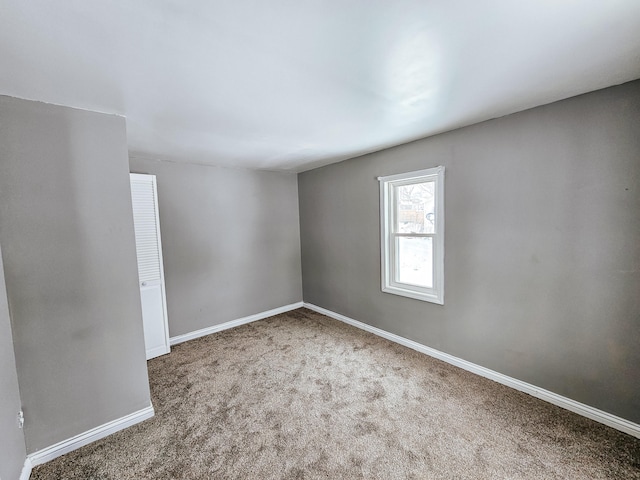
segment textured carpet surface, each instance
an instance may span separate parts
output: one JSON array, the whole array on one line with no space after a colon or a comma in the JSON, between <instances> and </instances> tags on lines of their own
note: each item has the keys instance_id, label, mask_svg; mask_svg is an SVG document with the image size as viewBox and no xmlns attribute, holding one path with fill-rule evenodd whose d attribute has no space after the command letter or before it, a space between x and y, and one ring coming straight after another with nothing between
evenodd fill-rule
<instances>
[{"instance_id":1,"label":"textured carpet surface","mask_svg":"<svg viewBox=\"0 0 640 480\"><path fill-rule=\"evenodd\" d=\"M167 355L148 362L155 417L33 469L32 480L69 479L97 480L148 479L581 479L640 479L640 440L511 389L305 309L301 309L178 345Z\"/></svg>"}]
</instances>

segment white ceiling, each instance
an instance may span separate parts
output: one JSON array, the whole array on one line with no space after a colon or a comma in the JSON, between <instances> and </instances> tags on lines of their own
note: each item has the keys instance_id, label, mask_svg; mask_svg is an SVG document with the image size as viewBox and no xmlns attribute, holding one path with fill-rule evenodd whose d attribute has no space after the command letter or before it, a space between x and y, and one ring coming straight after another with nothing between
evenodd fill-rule
<instances>
[{"instance_id":1,"label":"white ceiling","mask_svg":"<svg viewBox=\"0 0 640 480\"><path fill-rule=\"evenodd\" d=\"M300 171L604 87L640 78L640 0L268 0L64 0L0 0L0 94L125 115L127 119L129 150L136 155L225 166Z\"/></svg>"}]
</instances>

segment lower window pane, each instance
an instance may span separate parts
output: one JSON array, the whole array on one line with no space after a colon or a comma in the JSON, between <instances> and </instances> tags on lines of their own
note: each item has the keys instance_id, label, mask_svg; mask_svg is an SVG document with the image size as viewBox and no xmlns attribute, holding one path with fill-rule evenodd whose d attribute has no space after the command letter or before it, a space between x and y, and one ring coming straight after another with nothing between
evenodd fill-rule
<instances>
[{"instance_id":1,"label":"lower window pane","mask_svg":"<svg viewBox=\"0 0 640 480\"><path fill-rule=\"evenodd\" d=\"M433 238L429 237L398 237L398 283L405 283L428 288L433 288Z\"/></svg>"}]
</instances>

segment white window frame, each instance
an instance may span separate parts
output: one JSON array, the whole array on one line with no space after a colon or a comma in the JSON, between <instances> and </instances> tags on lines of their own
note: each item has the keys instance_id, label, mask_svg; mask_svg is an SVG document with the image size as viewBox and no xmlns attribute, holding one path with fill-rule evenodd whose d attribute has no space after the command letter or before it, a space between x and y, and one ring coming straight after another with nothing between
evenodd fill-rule
<instances>
[{"instance_id":1,"label":"white window frame","mask_svg":"<svg viewBox=\"0 0 640 480\"><path fill-rule=\"evenodd\" d=\"M389 293L443 305L444 299L444 165L433 168L382 177L378 177L380 190L381 259L382 263L382 291ZM397 202L394 196L394 187L424 182L435 181L435 203L434 207L435 217L435 233L408 234L395 232L395 220L397 212ZM433 288L427 288L397 281L398 271L396 244L399 237L433 237Z\"/></svg>"}]
</instances>

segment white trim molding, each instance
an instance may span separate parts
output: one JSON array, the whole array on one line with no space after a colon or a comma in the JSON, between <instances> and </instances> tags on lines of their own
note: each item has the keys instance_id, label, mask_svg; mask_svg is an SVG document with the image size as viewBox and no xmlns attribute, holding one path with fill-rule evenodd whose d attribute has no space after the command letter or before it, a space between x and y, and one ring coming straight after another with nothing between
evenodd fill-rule
<instances>
[{"instance_id":1,"label":"white trim molding","mask_svg":"<svg viewBox=\"0 0 640 480\"><path fill-rule=\"evenodd\" d=\"M195 331L170 338L170 345L173 346L187 341L218 332L263 319L303 307L303 301L298 302L255 314L208 327Z\"/></svg>"},{"instance_id":2,"label":"white trim molding","mask_svg":"<svg viewBox=\"0 0 640 480\"><path fill-rule=\"evenodd\" d=\"M32 468L31 460L27 457L24 462L24 464L20 475L19 480L29 480L31 474Z\"/></svg>"},{"instance_id":3,"label":"white trim molding","mask_svg":"<svg viewBox=\"0 0 640 480\"><path fill-rule=\"evenodd\" d=\"M80 434L28 455L24 465L26 466L29 461L29 474L32 467L45 463L67 453L119 431L143 421L154 416L154 410L152 405L140 410L99 426Z\"/></svg>"},{"instance_id":4,"label":"white trim molding","mask_svg":"<svg viewBox=\"0 0 640 480\"><path fill-rule=\"evenodd\" d=\"M146 350L147 360L153 359L153 358L170 353L170 349L168 345L160 345L160 346L152 348L148 350Z\"/></svg>"},{"instance_id":5,"label":"white trim molding","mask_svg":"<svg viewBox=\"0 0 640 480\"><path fill-rule=\"evenodd\" d=\"M380 193L381 276L381 288L383 292L394 294L442 305L444 304L444 260L445 252L444 233L445 223L444 208L445 166L440 166L423 170L382 177L378 177ZM431 183L433 190L433 208L434 220L432 232L422 231L401 232L400 227L400 207L399 189L404 186ZM401 242L403 238L407 241L411 239L420 239L431 242L432 254L432 286L420 285L400 278L400 254ZM423 215L427 208L425 203Z\"/></svg>"},{"instance_id":6,"label":"white trim molding","mask_svg":"<svg viewBox=\"0 0 640 480\"><path fill-rule=\"evenodd\" d=\"M304 307L353 326L443 361L496 382L523 392L535 397L603 424L640 439L640 425L598 409L536 386L478 365L411 340L361 322L324 308L305 302Z\"/></svg>"}]
</instances>

